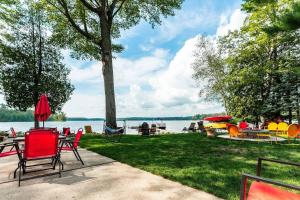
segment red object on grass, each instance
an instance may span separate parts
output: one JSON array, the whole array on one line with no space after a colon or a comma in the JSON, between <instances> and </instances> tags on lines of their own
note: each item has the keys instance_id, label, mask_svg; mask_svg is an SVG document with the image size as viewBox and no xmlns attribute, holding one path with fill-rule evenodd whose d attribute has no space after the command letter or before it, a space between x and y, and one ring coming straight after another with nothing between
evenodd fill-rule
<instances>
[{"instance_id":1,"label":"red object on grass","mask_svg":"<svg viewBox=\"0 0 300 200\"><path fill-rule=\"evenodd\" d=\"M233 118L230 116L213 116L211 117L207 117L202 120L204 120L214 122L227 122Z\"/></svg>"},{"instance_id":2,"label":"red object on grass","mask_svg":"<svg viewBox=\"0 0 300 200\"><path fill-rule=\"evenodd\" d=\"M39 121L43 121L43 122L47 120L52 113L51 112L51 111L47 97L44 93L43 95L41 95L40 99L36 106L34 114L35 118L39 120Z\"/></svg>"},{"instance_id":3,"label":"red object on grass","mask_svg":"<svg viewBox=\"0 0 300 200\"><path fill-rule=\"evenodd\" d=\"M251 185L249 190L247 200L293 200L300 200L300 195L295 193L294 193L274 187L272 185L260 182L254 181Z\"/></svg>"}]
</instances>

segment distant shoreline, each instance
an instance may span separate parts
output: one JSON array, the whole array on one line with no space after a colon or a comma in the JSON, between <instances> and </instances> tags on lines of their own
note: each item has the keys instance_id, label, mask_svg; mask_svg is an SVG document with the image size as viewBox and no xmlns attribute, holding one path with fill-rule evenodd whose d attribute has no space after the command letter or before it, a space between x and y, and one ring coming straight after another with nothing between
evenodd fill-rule
<instances>
[{"instance_id":1,"label":"distant shoreline","mask_svg":"<svg viewBox=\"0 0 300 200\"><path fill-rule=\"evenodd\" d=\"M146 118L133 117L131 118L118 118L117 121L125 121L123 120L130 121L162 121L168 121L177 120L175 121L182 120L197 120L192 118L194 117L191 116L189 117L164 117ZM102 118L84 118L75 119L73 118L69 118L65 121L104 121L104 119Z\"/></svg>"},{"instance_id":2,"label":"distant shoreline","mask_svg":"<svg viewBox=\"0 0 300 200\"><path fill-rule=\"evenodd\" d=\"M125 121L123 120L130 121L175 121L193 120L197 120L199 119L195 119L191 116L187 116L187 117L150 117L138 117L122 118L118 118L117 121ZM70 117L72 118L68 118L64 121L104 121L104 118L74 118ZM11 121L0 121L1 122L33 122L32 120L26 121L13 120ZM50 120L47 122L65 122L63 121L58 121Z\"/></svg>"}]
</instances>

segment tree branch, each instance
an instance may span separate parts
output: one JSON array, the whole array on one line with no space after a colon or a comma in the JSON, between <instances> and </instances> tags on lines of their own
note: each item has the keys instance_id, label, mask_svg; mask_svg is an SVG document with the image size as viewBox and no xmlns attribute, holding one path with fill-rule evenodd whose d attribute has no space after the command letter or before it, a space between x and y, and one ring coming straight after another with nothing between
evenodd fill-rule
<instances>
[{"instance_id":1,"label":"tree branch","mask_svg":"<svg viewBox=\"0 0 300 200\"><path fill-rule=\"evenodd\" d=\"M123 6L126 1L127 0L123 0L120 5L117 9L112 15L112 18L114 18L118 12L122 9ZM115 1L115 3L116 5L117 0L114 0L114 2L110 5L112 6ZM115 7L115 5L113 6ZM112 11L113 13L113 10Z\"/></svg>"},{"instance_id":2,"label":"tree branch","mask_svg":"<svg viewBox=\"0 0 300 200\"><path fill-rule=\"evenodd\" d=\"M109 7L111 11L113 11L115 7L117 2L119 1L117 0L113 0L113 1Z\"/></svg>"},{"instance_id":3,"label":"tree branch","mask_svg":"<svg viewBox=\"0 0 300 200\"><path fill-rule=\"evenodd\" d=\"M100 42L95 39L87 30L87 29L85 30L81 29L79 25L77 25L73 18L71 16L68 9L66 2L63 0L58 0L58 2L61 6L63 9L65 11L61 13L67 18L69 22L72 26L74 28L82 35L94 43L98 45L100 45Z\"/></svg>"},{"instance_id":4,"label":"tree branch","mask_svg":"<svg viewBox=\"0 0 300 200\"><path fill-rule=\"evenodd\" d=\"M99 13L99 8L96 8L94 7L85 0L80 0L81 3L87 8L91 11L95 13Z\"/></svg>"}]
</instances>

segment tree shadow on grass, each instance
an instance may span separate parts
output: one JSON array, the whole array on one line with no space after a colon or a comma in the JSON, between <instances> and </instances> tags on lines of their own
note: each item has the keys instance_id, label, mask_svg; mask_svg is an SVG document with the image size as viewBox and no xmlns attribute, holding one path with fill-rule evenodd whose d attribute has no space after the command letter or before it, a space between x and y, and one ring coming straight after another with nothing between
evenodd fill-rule
<instances>
[{"instance_id":1,"label":"tree shadow on grass","mask_svg":"<svg viewBox=\"0 0 300 200\"><path fill-rule=\"evenodd\" d=\"M240 176L243 172L255 174L256 164L257 157L265 157L284 160L295 161L300 161L299 144L290 144L286 143L278 144L229 141L217 138L209 138L195 134L178 134L176 135L165 135L152 137L130 136L124 136L121 142L117 143L109 143L99 136L93 136L83 137L81 146L90 150L119 161L181 183L213 194L226 199L238 199L240 184ZM263 176L286 182L300 185L300 181L297 178L299 174L295 168L278 165L264 164L263 172Z\"/></svg>"}]
</instances>

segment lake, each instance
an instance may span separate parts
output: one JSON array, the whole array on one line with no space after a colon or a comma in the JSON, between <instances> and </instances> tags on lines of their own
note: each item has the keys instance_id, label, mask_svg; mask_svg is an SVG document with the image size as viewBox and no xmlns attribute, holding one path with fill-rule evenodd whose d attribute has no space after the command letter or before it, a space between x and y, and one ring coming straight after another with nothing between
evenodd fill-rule
<instances>
[{"instance_id":1,"label":"lake","mask_svg":"<svg viewBox=\"0 0 300 200\"><path fill-rule=\"evenodd\" d=\"M59 131L60 129L61 131L63 127L70 127L72 132L80 128L84 128L85 125L90 125L92 126L92 130L96 132L102 132L103 128L103 121L71 121L59 122L55 122L51 121L53 122L45 122L45 127L57 127ZM24 132L28 130L33 127L33 122L0 122L0 130L2 131L6 131L10 129L10 127L13 127L17 132L20 131ZM166 130L169 132L173 132L177 133L182 132L183 127L189 127L190 123L194 121L188 120L182 120L174 121L176 120L172 121L162 121L167 124L166 125ZM126 121L127 133L128 134L137 134L137 131L134 129L130 129L127 127L137 126L143 123L144 121ZM161 121L145 121L146 122L150 125L153 123L158 123ZM123 126L123 121L118 121L118 126Z\"/></svg>"}]
</instances>

